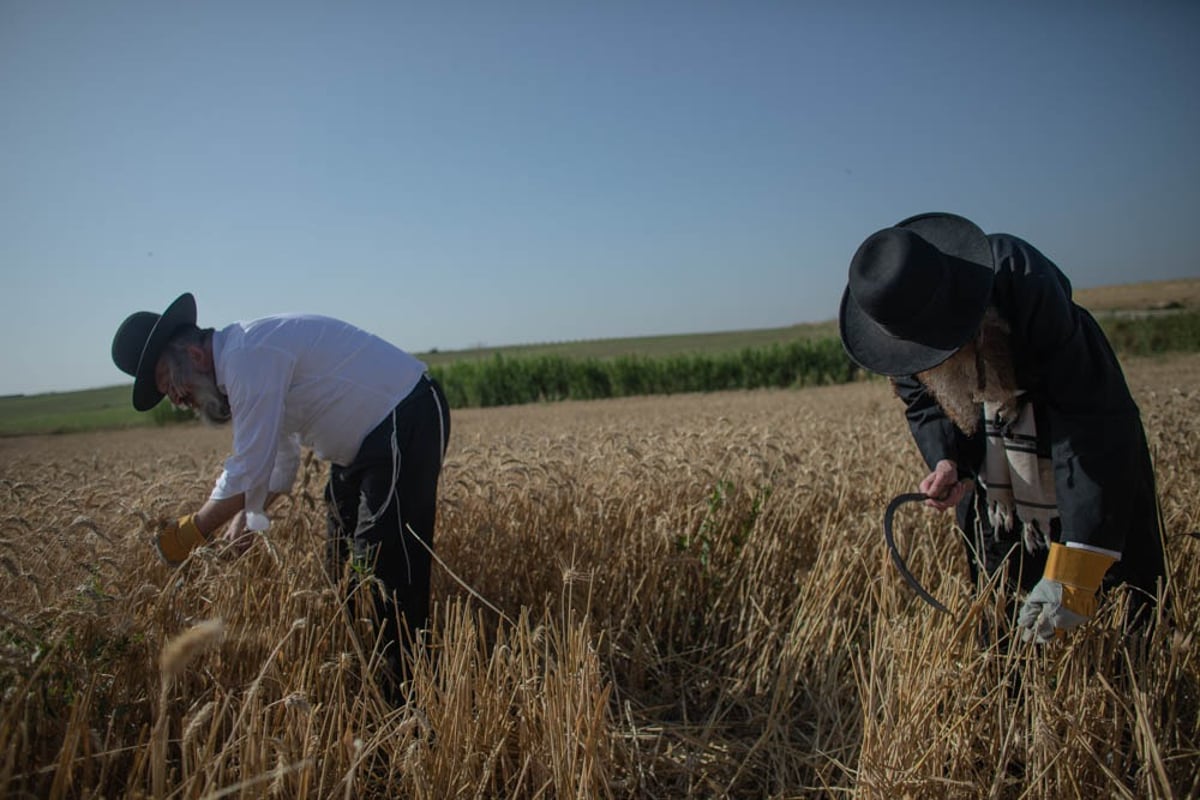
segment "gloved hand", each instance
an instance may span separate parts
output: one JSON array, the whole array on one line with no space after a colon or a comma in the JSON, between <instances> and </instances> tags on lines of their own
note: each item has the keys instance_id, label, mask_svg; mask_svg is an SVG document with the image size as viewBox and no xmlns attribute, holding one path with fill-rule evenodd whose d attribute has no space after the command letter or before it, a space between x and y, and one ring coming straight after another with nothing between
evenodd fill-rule
<instances>
[{"instance_id":1,"label":"gloved hand","mask_svg":"<svg viewBox=\"0 0 1200 800\"><path fill-rule=\"evenodd\" d=\"M1018 623L1023 641L1028 642L1032 639L1038 643L1045 643L1089 619L1095 612L1097 605L1096 593L1106 572L1116 559L1105 554L1079 548L1072 548L1056 543L1050 545L1050 552L1042 578L1029 593L1018 616Z\"/></svg>"},{"instance_id":2,"label":"gloved hand","mask_svg":"<svg viewBox=\"0 0 1200 800\"><path fill-rule=\"evenodd\" d=\"M176 521L168 523L157 535L155 543L160 556L167 565L174 567L179 565L193 549L206 543L207 539L201 532L195 522L195 514L189 514Z\"/></svg>"}]
</instances>

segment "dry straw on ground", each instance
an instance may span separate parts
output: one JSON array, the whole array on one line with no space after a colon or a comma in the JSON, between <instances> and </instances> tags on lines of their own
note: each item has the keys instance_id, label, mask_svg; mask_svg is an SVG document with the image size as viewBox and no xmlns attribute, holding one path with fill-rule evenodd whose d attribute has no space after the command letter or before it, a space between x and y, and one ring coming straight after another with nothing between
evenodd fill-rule
<instances>
[{"instance_id":1,"label":"dry straw on ground","mask_svg":"<svg viewBox=\"0 0 1200 800\"><path fill-rule=\"evenodd\" d=\"M435 570L436 617L407 707L391 709L371 682L371 653L358 645L368 630L322 575L322 466L312 462L264 541L236 561L209 549L173 573L159 564L147 540L154 519L184 513L206 494L228 445L226 434L190 429L0 441L0 686L0 792L15 797L843 797L1195 797L1200 795L1199 541L1170 539L1174 608L1147 642L1129 642L1117 635L1120 604L1108 606L1081 634L1043 650L980 648L974 626L1003 607L1004 597L969 585L951 520L911 508L897 526L915 574L959 616L943 617L915 599L889 565L879 529L883 506L922 477L920 463L886 383L851 386L510 408L459 412L444 478ZM1171 533L1200 529L1199 356L1128 364L1157 460L1163 507Z\"/></svg>"}]
</instances>

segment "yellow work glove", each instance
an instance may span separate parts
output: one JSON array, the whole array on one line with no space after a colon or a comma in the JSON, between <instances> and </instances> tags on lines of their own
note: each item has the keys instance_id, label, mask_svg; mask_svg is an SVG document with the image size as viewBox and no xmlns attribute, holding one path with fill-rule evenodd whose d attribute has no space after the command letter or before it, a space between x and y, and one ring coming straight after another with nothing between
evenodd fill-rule
<instances>
[{"instance_id":1,"label":"yellow work glove","mask_svg":"<svg viewBox=\"0 0 1200 800\"><path fill-rule=\"evenodd\" d=\"M1106 572L1116 559L1108 555L1080 548L1072 548L1057 543L1051 544L1042 579L1033 587L1022 606L1018 619L1022 640L1043 643L1084 622L1095 613L1097 605L1097 593Z\"/></svg>"},{"instance_id":2,"label":"yellow work glove","mask_svg":"<svg viewBox=\"0 0 1200 800\"><path fill-rule=\"evenodd\" d=\"M173 567L179 565L193 549L208 542L195 523L195 514L189 514L173 522L168 523L156 536L156 545L159 555L166 564Z\"/></svg>"}]
</instances>

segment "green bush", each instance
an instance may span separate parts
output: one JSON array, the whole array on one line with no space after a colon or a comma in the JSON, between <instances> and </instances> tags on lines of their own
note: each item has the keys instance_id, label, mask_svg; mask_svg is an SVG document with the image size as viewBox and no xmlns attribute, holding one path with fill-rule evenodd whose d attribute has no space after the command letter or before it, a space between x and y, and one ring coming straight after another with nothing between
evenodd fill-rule
<instances>
[{"instance_id":1,"label":"green bush","mask_svg":"<svg viewBox=\"0 0 1200 800\"><path fill-rule=\"evenodd\" d=\"M1114 349L1122 355L1144 356L1159 353L1185 351L1192 352L1200 350L1200 311L1183 312L1139 317L1111 317L1101 320L1101 325Z\"/></svg>"}]
</instances>

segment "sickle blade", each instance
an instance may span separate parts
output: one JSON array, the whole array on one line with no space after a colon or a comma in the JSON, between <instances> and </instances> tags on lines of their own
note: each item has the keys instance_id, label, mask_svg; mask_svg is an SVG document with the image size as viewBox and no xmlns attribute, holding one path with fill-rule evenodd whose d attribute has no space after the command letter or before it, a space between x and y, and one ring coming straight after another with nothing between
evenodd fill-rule
<instances>
[{"instance_id":1,"label":"sickle blade","mask_svg":"<svg viewBox=\"0 0 1200 800\"><path fill-rule=\"evenodd\" d=\"M920 584L908 569L896 546L893 531L893 516L898 507L909 502L922 501L928 499L927 495L920 493L906 493L898 496L891 501L887 507L884 518L884 530L885 538L892 561L906 582L918 595L924 601L939 611L950 615L949 610L927 591Z\"/></svg>"}]
</instances>

